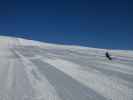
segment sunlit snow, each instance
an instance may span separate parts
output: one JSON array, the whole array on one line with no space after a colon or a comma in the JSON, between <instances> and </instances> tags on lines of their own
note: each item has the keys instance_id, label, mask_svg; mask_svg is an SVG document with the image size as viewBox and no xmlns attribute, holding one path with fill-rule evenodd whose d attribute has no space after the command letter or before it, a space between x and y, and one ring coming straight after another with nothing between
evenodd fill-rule
<instances>
[{"instance_id":1,"label":"sunlit snow","mask_svg":"<svg viewBox=\"0 0 133 100\"><path fill-rule=\"evenodd\" d=\"M0 100L133 100L133 51L128 50L109 50L92 48L76 46L61 45L45 43L36 41L17 38L0 36ZM108 60L105 56L107 50L110 54L113 60Z\"/></svg>"}]
</instances>

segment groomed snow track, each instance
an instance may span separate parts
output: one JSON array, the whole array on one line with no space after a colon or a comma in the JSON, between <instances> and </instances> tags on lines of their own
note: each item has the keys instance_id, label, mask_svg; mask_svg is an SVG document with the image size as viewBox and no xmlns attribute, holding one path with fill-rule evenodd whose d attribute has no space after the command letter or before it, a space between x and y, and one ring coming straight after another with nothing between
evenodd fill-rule
<instances>
[{"instance_id":1,"label":"groomed snow track","mask_svg":"<svg viewBox=\"0 0 133 100\"><path fill-rule=\"evenodd\" d=\"M74 46L70 46L51 44L17 38L0 36L0 100L133 100L133 51L115 50L109 50L110 53L114 60L110 61L104 56L106 50L102 49L89 48L85 47Z\"/></svg>"}]
</instances>

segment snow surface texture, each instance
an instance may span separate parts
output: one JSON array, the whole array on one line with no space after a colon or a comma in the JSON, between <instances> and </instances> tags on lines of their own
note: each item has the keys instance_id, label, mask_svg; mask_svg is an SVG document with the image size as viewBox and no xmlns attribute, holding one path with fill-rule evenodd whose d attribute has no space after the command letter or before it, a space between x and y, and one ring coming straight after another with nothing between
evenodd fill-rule
<instances>
[{"instance_id":1,"label":"snow surface texture","mask_svg":"<svg viewBox=\"0 0 133 100\"><path fill-rule=\"evenodd\" d=\"M114 60L110 61L105 57L106 50L102 49L88 48L87 47L71 46L58 45L54 44L43 43L35 41L22 39L18 38L8 37L1 36L0 39L0 100L133 100L133 51L115 50L109 50L110 53L113 59Z\"/></svg>"}]
</instances>

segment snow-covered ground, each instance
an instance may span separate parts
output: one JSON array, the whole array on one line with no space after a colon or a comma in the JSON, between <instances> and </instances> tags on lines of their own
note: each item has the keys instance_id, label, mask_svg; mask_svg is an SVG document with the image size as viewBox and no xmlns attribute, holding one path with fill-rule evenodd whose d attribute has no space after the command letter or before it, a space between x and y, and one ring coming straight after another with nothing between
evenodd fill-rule
<instances>
[{"instance_id":1,"label":"snow-covered ground","mask_svg":"<svg viewBox=\"0 0 133 100\"><path fill-rule=\"evenodd\" d=\"M101 49L91 48L76 46L70 46L51 44L28 40L17 38L0 36L0 100L133 100L133 51L121 50L108 50L113 58L110 62L105 56L105 51L107 50Z\"/></svg>"}]
</instances>

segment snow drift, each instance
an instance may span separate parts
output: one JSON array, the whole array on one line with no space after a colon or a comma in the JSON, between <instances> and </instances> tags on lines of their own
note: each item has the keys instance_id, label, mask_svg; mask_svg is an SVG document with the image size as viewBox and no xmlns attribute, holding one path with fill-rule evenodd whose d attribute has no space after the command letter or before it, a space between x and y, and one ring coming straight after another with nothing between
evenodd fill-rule
<instances>
[{"instance_id":1,"label":"snow drift","mask_svg":"<svg viewBox=\"0 0 133 100\"><path fill-rule=\"evenodd\" d=\"M105 52L108 50L103 49L90 48L77 46L69 46L53 44L44 43L35 41L18 38L0 36L0 100L133 100L133 51L121 50L109 50L109 52L114 60L110 61L105 57Z\"/></svg>"}]
</instances>

